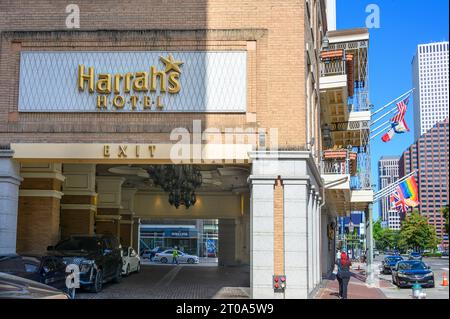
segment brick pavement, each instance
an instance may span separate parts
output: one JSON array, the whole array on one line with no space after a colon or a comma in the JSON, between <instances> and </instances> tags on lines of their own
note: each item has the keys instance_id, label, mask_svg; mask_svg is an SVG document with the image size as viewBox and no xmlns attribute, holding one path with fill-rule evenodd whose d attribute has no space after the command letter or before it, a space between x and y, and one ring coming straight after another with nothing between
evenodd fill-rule
<instances>
[{"instance_id":1,"label":"brick pavement","mask_svg":"<svg viewBox=\"0 0 450 319\"><path fill-rule=\"evenodd\" d=\"M105 284L103 291L97 294L79 290L77 293L77 299L204 299L230 297L233 295L245 298L245 288L241 289L233 289L229 287L250 287L250 274L248 266L230 267L204 266L180 265L144 265L139 274L132 274L128 277L124 277L121 283L117 284Z\"/></svg>"},{"instance_id":2,"label":"brick pavement","mask_svg":"<svg viewBox=\"0 0 450 319\"><path fill-rule=\"evenodd\" d=\"M349 283L348 290L348 299L388 299L379 288L373 287L369 287L366 283L366 278L364 270L352 269L352 276ZM330 278L324 280L323 285L319 290L313 299L338 299L339 285L333 274Z\"/></svg>"}]
</instances>

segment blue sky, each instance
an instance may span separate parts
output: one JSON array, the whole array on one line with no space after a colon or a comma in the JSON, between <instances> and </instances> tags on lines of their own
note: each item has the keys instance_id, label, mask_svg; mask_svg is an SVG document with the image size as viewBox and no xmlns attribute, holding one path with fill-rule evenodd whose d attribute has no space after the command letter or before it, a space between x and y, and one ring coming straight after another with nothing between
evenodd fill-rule
<instances>
[{"instance_id":1,"label":"blue sky","mask_svg":"<svg viewBox=\"0 0 450 319\"><path fill-rule=\"evenodd\" d=\"M376 110L405 92L412 88L412 81L411 62L418 44L448 40L449 18L449 4L448 0L412 1L402 0L336 0L337 20L337 29L345 29L365 26L366 17L371 13L366 13L366 7L370 4L376 4L380 9L380 28L370 28L369 67L370 99ZM380 137L376 137L371 143L372 167L372 178L378 189L378 174L377 169L380 156L385 155L400 155L408 146L414 142L413 107L413 101L411 97L406 116L406 121L411 130L410 133L394 136L393 140L387 143L383 143ZM378 204L374 204L374 218L378 217L379 211Z\"/></svg>"}]
</instances>

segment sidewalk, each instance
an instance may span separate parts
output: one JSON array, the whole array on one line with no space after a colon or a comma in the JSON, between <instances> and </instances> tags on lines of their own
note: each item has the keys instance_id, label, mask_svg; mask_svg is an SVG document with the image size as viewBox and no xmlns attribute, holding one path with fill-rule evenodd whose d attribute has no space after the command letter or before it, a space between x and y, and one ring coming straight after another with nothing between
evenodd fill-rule
<instances>
[{"instance_id":1,"label":"sidewalk","mask_svg":"<svg viewBox=\"0 0 450 319\"><path fill-rule=\"evenodd\" d=\"M352 276L349 283L348 288L348 299L388 299L379 288L370 287L365 283L366 279L365 273L361 263L361 270L357 270L359 264L355 264L352 268ZM319 290L313 299L338 299L339 285L333 274L332 277L328 279L324 279L323 284L322 282L323 287L319 289Z\"/></svg>"}]
</instances>

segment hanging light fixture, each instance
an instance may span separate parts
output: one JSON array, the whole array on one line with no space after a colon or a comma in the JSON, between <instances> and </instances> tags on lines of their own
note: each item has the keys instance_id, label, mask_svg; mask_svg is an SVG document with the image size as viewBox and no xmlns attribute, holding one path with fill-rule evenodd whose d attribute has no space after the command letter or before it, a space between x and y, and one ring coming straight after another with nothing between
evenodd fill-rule
<instances>
[{"instance_id":1,"label":"hanging light fixture","mask_svg":"<svg viewBox=\"0 0 450 319\"><path fill-rule=\"evenodd\" d=\"M176 207L177 209L182 205L188 208L196 203L196 197L195 190L202 185L202 176L199 170L193 165L152 165L148 170L150 177L153 181L155 186L160 187L166 192L169 193L168 200L169 204Z\"/></svg>"}]
</instances>

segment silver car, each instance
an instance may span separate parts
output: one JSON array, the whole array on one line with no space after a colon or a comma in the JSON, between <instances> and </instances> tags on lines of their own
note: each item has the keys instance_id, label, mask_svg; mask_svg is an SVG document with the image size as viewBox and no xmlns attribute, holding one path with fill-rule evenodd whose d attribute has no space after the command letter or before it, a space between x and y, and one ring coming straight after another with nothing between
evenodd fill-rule
<instances>
[{"instance_id":1,"label":"silver car","mask_svg":"<svg viewBox=\"0 0 450 319\"><path fill-rule=\"evenodd\" d=\"M154 262L160 262L165 264L168 263L174 263L173 258L173 249L169 249L159 253L156 253L154 258L153 259ZM178 254L177 261L178 259L178 263L188 263L190 264L199 263L199 257L194 255L190 255L177 250Z\"/></svg>"}]
</instances>

